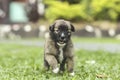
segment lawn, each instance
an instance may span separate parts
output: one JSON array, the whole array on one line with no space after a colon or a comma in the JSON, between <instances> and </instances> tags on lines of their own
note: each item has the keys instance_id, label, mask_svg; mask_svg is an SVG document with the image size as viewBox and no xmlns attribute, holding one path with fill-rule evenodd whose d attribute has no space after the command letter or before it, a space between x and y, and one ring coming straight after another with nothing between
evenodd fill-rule
<instances>
[{"instance_id":1,"label":"lawn","mask_svg":"<svg viewBox=\"0 0 120 80\"><path fill-rule=\"evenodd\" d=\"M70 77L66 71L63 75L59 74L54 74L50 71L46 72L43 68L43 47L29 45L25 45L4 43L0 43L0 80L119 80L120 78L120 54L118 53L111 53L99 50L97 51L91 51L81 50L75 51L75 71L76 75L74 77Z\"/></svg>"}]
</instances>

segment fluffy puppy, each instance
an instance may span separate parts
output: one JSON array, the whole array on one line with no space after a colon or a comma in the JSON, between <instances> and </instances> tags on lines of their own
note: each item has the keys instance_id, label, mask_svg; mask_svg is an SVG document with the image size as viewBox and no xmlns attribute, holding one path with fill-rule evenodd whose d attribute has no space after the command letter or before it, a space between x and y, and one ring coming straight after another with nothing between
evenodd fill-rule
<instances>
[{"instance_id":1,"label":"fluffy puppy","mask_svg":"<svg viewBox=\"0 0 120 80\"><path fill-rule=\"evenodd\" d=\"M49 70L51 66L53 72L56 73L65 71L65 67L67 70L70 74L70 75L74 76L74 61L73 44L71 38L71 33L75 31L75 29L73 25L68 21L64 20L56 20L49 28L49 32L46 37L44 52L44 66L46 70ZM60 69L59 67L58 63L59 65L60 63ZM66 64L66 68L65 66Z\"/></svg>"}]
</instances>

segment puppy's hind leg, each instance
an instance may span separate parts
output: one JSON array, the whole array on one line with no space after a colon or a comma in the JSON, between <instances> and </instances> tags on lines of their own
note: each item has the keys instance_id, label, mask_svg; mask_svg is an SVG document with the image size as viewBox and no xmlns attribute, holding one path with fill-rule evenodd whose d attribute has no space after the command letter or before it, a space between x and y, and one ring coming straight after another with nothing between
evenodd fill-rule
<instances>
[{"instance_id":1,"label":"puppy's hind leg","mask_svg":"<svg viewBox=\"0 0 120 80\"><path fill-rule=\"evenodd\" d=\"M59 71L58 64L57 66L58 63L56 59L53 55L46 55L45 58L48 63L50 66L50 68L51 66L54 73L58 73Z\"/></svg>"},{"instance_id":2,"label":"puppy's hind leg","mask_svg":"<svg viewBox=\"0 0 120 80\"><path fill-rule=\"evenodd\" d=\"M75 75L73 68L74 68L74 62L73 57L69 57L68 59L67 57L67 68L70 75L73 76Z\"/></svg>"}]
</instances>

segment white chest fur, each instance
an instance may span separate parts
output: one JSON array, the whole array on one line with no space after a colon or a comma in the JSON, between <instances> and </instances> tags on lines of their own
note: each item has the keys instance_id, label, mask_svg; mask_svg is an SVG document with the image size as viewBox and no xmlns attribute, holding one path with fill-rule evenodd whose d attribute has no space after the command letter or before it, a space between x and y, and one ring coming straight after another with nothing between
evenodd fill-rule
<instances>
[{"instance_id":1,"label":"white chest fur","mask_svg":"<svg viewBox=\"0 0 120 80\"><path fill-rule=\"evenodd\" d=\"M59 58L60 64L63 60L63 48L61 47L60 46L59 51L60 51Z\"/></svg>"},{"instance_id":2,"label":"white chest fur","mask_svg":"<svg viewBox=\"0 0 120 80\"><path fill-rule=\"evenodd\" d=\"M58 44L60 53L59 54L59 58L60 64L62 62L64 57L63 56L63 48L65 45L65 43L63 44L56 43Z\"/></svg>"}]
</instances>

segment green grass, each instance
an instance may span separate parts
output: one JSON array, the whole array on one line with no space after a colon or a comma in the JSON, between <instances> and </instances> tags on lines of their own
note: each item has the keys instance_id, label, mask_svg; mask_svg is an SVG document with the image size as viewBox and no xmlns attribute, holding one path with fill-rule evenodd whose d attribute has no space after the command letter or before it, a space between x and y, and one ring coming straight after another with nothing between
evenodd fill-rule
<instances>
[{"instance_id":1,"label":"green grass","mask_svg":"<svg viewBox=\"0 0 120 80\"><path fill-rule=\"evenodd\" d=\"M110 53L102 51L89 51L83 50L75 51L75 71L76 75L74 77L70 77L67 72L62 75L60 74L53 74L51 71L45 72L43 68L43 47L33 46L26 46L15 44L4 43L0 43L0 80L119 80L120 76L120 54L116 53ZM104 77L100 78L96 76L98 75L102 75L106 77ZM91 63L91 61L94 61L94 63Z\"/></svg>"}]
</instances>

